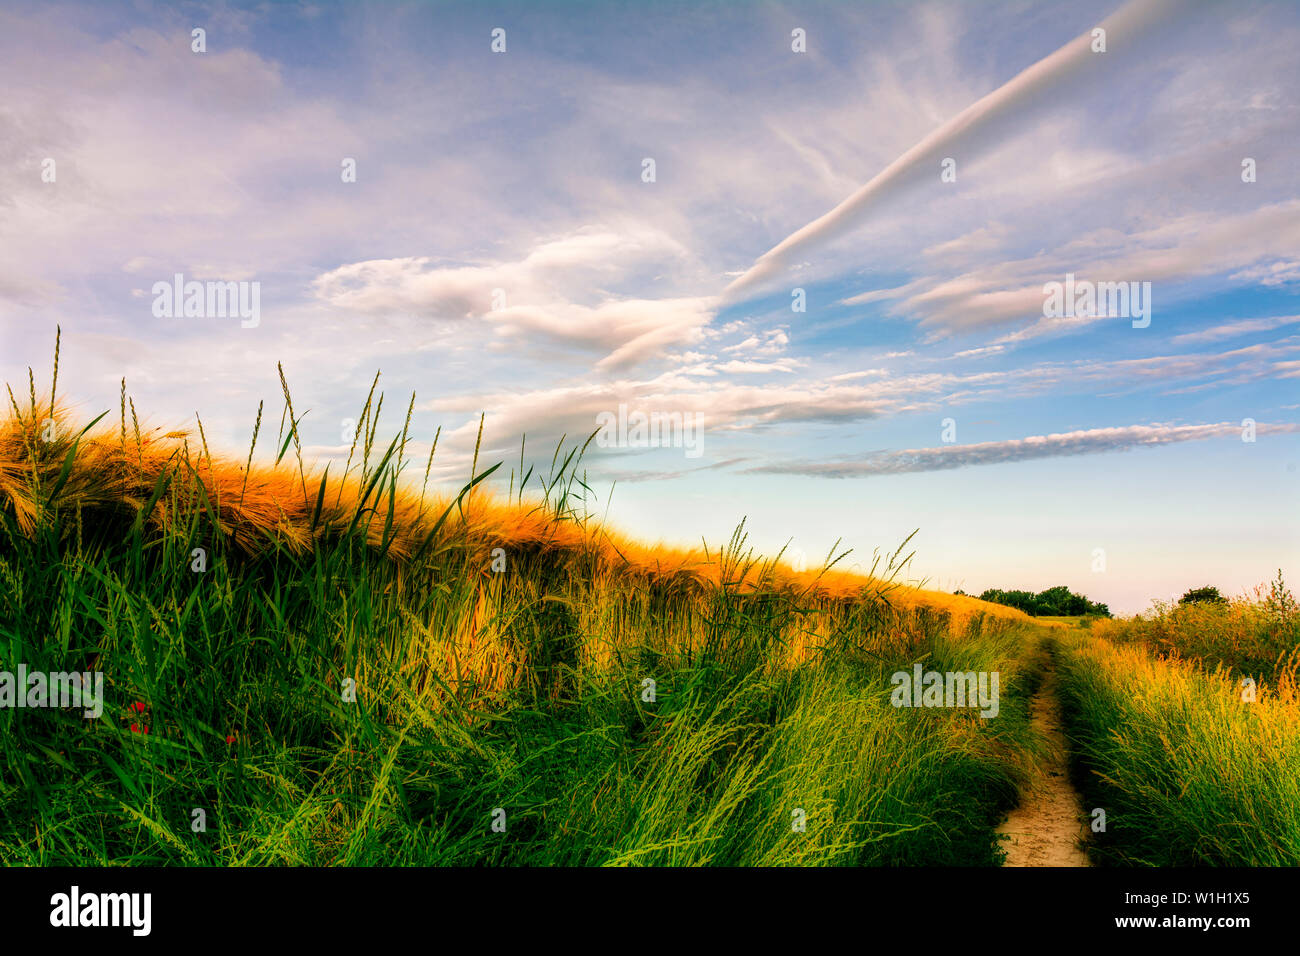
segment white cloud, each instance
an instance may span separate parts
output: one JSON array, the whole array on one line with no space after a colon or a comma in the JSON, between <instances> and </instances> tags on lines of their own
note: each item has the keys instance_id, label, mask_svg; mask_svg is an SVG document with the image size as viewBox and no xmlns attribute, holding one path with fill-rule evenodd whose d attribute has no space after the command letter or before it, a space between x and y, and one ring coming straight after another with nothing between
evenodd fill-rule
<instances>
[{"instance_id":1,"label":"white cloud","mask_svg":"<svg viewBox=\"0 0 1300 956\"><path fill-rule=\"evenodd\" d=\"M489 326L497 336L514 341L536 334L559 342L605 352L597 367L618 369L697 342L714 313L715 301L705 297L660 298L620 297L604 294L590 306L578 300L599 291L598 282L614 282L683 257L686 251L672 238L650 229L615 231L587 230L538 244L521 259L478 266L436 266L425 256L351 263L326 272L312 282L317 297L337 308L371 314L401 313L439 319L472 319Z\"/></svg>"},{"instance_id":2,"label":"white cloud","mask_svg":"<svg viewBox=\"0 0 1300 956\"><path fill-rule=\"evenodd\" d=\"M742 342L722 348L723 352L743 352L751 355L762 356L776 355L785 351L790 341L788 334L784 329L780 328L766 331L757 336L751 335Z\"/></svg>"},{"instance_id":3,"label":"white cloud","mask_svg":"<svg viewBox=\"0 0 1300 956\"><path fill-rule=\"evenodd\" d=\"M957 444L873 454L859 460L799 461L752 467L749 471L834 478L863 477L953 469L975 465L996 464L1077 455L1096 454L1218 438L1241 439L1241 423L1224 422L1212 424L1180 425L1144 425L1091 429L1008 440L968 444ZM1300 423L1269 424L1261 423L1256 426L1256 435L1300 432Z\"/></svg>"},{"instance_id":4,"label":"white cloud","mask_svg":"<svg viewBox=\"0 0 1300 956\"><path fill-rule=\"evenodd\" d=\"M725 296L734 298L777 275L789 266L791 259L817 245L827 243L860 225L880 204L928 179L934 179L942 157L946 161L956 155L978 154L992 132L1003 128L1008 120L1024 120L1028 108L1082 73L1096 70L1134 49L1134 41L1170 14L1175 7L1173 0L1131 0L1104 21L1102 26L1118 41L1105 62L1093 52L1091 30L1029 65L1004 84L974 102L901 155L837 206L780 241L728 287Z\"/></svg>"},{"instance_id":5,"label":"white cloud","mask_svg":"<svg viewBox=\"0 0 1300 956\"><path fill-rule=\"evenodd\" d=\"M796 360L776 362L766 362L733 360L716 366L717 370L724 373L733 373L750 374L775 372L792 373L807 363L803 361Z\"/></svg>"},{"instance_id":6,"label":"white cloud","mask_svg":"<svg viewBox=\"0 0 1300 956\"><path fill-rule=\"evenodd\" d=\"M1195 332L1178 335L1171 340L1174 345L1181 345L1217 341L1257 332L1270 331L1290 325L1300 323L1300 314L1254 319L1236 320Z\"/></svg>"}]
</instances>

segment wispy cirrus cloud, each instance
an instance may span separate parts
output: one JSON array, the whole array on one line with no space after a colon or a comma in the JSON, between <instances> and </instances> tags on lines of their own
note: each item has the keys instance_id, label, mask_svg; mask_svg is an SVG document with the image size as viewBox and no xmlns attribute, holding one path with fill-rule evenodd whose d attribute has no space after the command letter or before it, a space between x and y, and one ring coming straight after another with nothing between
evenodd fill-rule
<instances>
[{"instance_id":1,"label":"wispy cirrus cloud","mask_svg":"<svg viewBox=\"0 0 1300 956\"><path fill-rule=\"evenodd\" d=\"M1044 283L1062 281L1067 273L1092 281L1138 281L1160 283L1231 273L1244 282L1247 274L1233 270L1300 254L1300 200L1290 200L1230 214L1199 212L1172 218L1147 228L1120 231L1110 227L1096 229L1032 256L981 262L978 267L955 275L924 274L901 286L845 297L842 306L893 300L886 313L911 317L935 336L977 332L1017 323L1022 327L995 340L995 344L1008 344L1112 320L1105 316L1044 317ZM1220 336L1202 332L1203 338L1180 337L1179 342L1212 341ZM1266 273L1282 285L1287 273L1266 268Z\"/></svg>"},{"instance_id":2,"label":"wispy cirrus cloud","mask_svg":"<svg viewBox=\"0 0 1300 956\"><path fill-rule=\"evenodd\" d=\"M1179 425L1137 425L1083 430L999 441L872 453L860 459L840 458L822 461L796 461L770 464L746 469L752 472L832 478L864 477L947 470L979 465L998 464L1059 457L1100 454L1218 438L1241 438L1242 423L1223 422L1211 424ZM1254 426L1257 435L1300 432L1300 423L1260 424Z\"/></svg>"},{"instance_id":3,"label":"wispy cirrus cloud","mask_svg":"<svg viewBox=\"0 0 1300 956\"><path fill-rule=\"evenodd\" d=\"M1264 318L1235 320L1195 332L1180 334L1170 341L1175 345L1196 344L1223 340L1253 333L1271 331L1291 325L1300 323L1300 315L1286 315Z\"/></svg>"},{"instance_id":4,"label":"wispy cirrus cloud","mask_svg":"<svg viewBox=\"0 0 1300 956\"><path fill-rule=\"evenodd\" d=\"M537 389L500 389L428 402L422 407L443 412L468 412L472 416L444 434L445 447L454 455L473 451L480 410L488 410L485 441L489 447L507 448L523 433L545 444L567 435L587 434L595 427L596 415L625 403L636 408L701 415L705 433L724 447L726 440L785 426L848 426L926 412L1068 392L1118 394L1151 389L1179 393L1209 388L1225 381L1240 383L1297 375L1300 362L1288 358L1300 351L1300 341L1247 346L1224 353L1205 352L1108 361L1084 360L975 372L919 371L896 375L882 368L846 373L819 382L803 368L750 370L753 374L781 372L768 380L747 381L714 374L711 364L676 369L648 378L620 377L601 382L576 381Z\"/></svg>"},{"instance_id":5,"label":"wispy cirrus cloud","mask_svg":"<svg viewBox=\"0 0 1300 956\"><path fill-rule=\"evenodd\" d=\"M995 132L1004 128L1008 120L1023 119L1027 109L1083 71L1102 69L1093 46L1094 38L1091 30L1038 60L1004 84L973 103L910 148L839 205L782 240L728 286L723 296L733 299L781 273L795 256L806 255L811 248L829 242L861 224L880 204L932 177L941 157L979 152ZM1116 44L1111 58L1138 50L1141 35L1177 9L1176 0L1131 0L1099 26Z\"/></svg>"}]
</instances>

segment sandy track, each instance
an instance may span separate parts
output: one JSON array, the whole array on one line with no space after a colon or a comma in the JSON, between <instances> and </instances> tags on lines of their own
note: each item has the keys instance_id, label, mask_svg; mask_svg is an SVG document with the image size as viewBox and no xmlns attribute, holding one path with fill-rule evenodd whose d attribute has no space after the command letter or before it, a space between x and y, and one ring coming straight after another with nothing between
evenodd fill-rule
<instances>
[{"instance_id":1,"label":"sandy track","mask_svg":"<svg viewBox=\"0 0 1300 956\"><path fill-rule=\"evenodd\" d=\"M1032 721L1046 739L1049 750L1047 757L1019 805L997 831L1010 837L1003 846L1007 854L1004 866L1045 867L1083 867L1091 865L1082 846L1089 832L1079 797L1070 782L1066 762L1066 750L1057 691L1057 679L1054 665L1049 663L1041 685L1031 704Z\"/></svg>"}]
</instances>

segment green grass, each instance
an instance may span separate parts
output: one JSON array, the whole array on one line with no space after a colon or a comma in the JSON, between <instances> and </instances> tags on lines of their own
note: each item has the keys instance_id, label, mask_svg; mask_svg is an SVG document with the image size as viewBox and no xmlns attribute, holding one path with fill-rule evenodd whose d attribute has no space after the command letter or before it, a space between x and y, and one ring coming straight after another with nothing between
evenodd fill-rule
<instances>
[{"instance_id":1,"label":"green grass","mask_svg":"<svg viewBox=\"0 0 1300 956\"><path fill-rule=\"evenodd\" d=\"M1283 674L1276 685L1260 685L1254 701L1243 701L1238 676L1221 665L1212 670L1187 661L1158 659L1140 644L1117 645L1105 640L1067 632L1059 642L1063 710L1078 783L1089 814L1095 807L1106 811L1106 831L1093 834L1092 857L1099 863L1134 866L1300 866L1300 701L1293 681Z\"/></svg>"},{"instance_id":2,"label":"green grass","mask_svg":"<svg viewBox=\"0 0 1300 956\"><path fill-rule=\"evenodd\" d=\"M993 828L1016 797L1038 745L1026 713L1037 672L1022 662L1031 625L1004 616L964 615L896 600L884 578L838 596L780 577L746 547L743 529L712 555L716 580L622 564L596 536L561 538L582 520L573 510L579 456L557 454L541 500L517 506L545 516L544 533L515 543L477 538L466 495L401 529L400 441L376 465L370 400L358 431L362 474L341 500L329 482L294 473L276 507L237 512L264 482L131 436L123 400L120 446L67 435L47 444L33 438L40 417L33 385L31 409L6 423L4 452L20 465L0 475L0 670L100 670L106 678L105 712L97 721L60 709L0 709L0 865L995 865L1000 857ZM915 661L931 669L1001 672L1001 714L986 721L970 710L894 708L887 677ZM296 438L291 419L276 443L282 459ZM508 571L492 572L494 543L508 551ZM207 549L206 570L191 569L196 547ZM265 526L243 527L249 513Z\"/></svg>"},{"instance_id":3,"label":"green grass","mask_svg":"<svg viewBox=\"0 0 1300 956\"><path fill-rule=\"evenodd\" d=\"M1211 667L1222 665L1240 676L1249 676L1258 681L1277 678L1300 667L1300 611L1279 570L1276 581L1256 587L1254 596L1242 595L1225 601L1178 604L1156 602L1149 612L1126 619L1097 622L1096 632L1116 643L1136 643L1163 657L1197 660Z\"/></svg>"},{"instance_id":4,"label":"green grass","mask_svg":"<svg viewBox=\"0 0 1300 956\"><path fill-rule=\"evenodd\" d=\"M1076 615L1074 616L1039 616L1035 620L1045 623L1054 623L1062 625L1068 629L1075 630L1088 629L1101 618L1096 615Z\"/></svg>"},{"instance_id":5,"label":"green grass","mask_svg":"<svg viewBox=\"0 0 1300 956\"><path fill-rule=\"evenodd\" d=\"M1028 709L1050 649L1056 656L1074 771L1088 806L1106 809L1108 830L1094 836L1093 858L1120 865L1300 863L1300 704L1295 687L1297 610L1280 577L1267 598L1210 608L1170 609L1126 621L1077 618L1032 621L1006 609L891 584L905 560L898 549L861 578L836 573L833 551L820 571L796 576L751 551L743 524L724 545L693 555L642 548L589 523L579 447L558 447L545 478L520 461L501 500L485 484L503 465L476 461L459 496L417 499L401 484L410 418L384 452L373 386L343 476L307 472L287 388L276 466L253 466L262 409L245 463L214 460L206 445L141 433L123 388L119 425L108 434L42 427L53 401L40 402L32 379L25 413L10 393L11 416L0 424L0 671L99 671L106 679L104 715L89 721L77 710L0 707L0 865L996 865L1002 858L994 828L1019 796L1042 750ZM1000 673L1000 715L984 720L972 709L892 707L890 675L917 662L927 670ZM1240 701L1242 675L1259 676L1258 701Z\"/></svg>"},{"instance_id":6,"label":"green grass","mask_svg":"<svg viewBox=\"0 0 1300 956\"><path fill-rule=\"evenodd\" d=\"M427 671L419 662L462 626L481 568L461 554L425 570L431 593L419 602L391 596L394 568L360 551L215 562L202 575L189 571L182 543L147 537L59 548L51 535L30 539L7 525L0 547L0 659L48 671L94 667L108 674L107 713L97 722L60 710L0 710L0 863L13 864L989 864L998 858L990 832L1000 810L1013 804L1031 735L1025 716L1019 627L989 628L962 641L951 640L941 614L924 621L897 619L881 601L842 611L797 607L797 596L705 594L687 602L650 589L628 595L619 581L599 586L524 560L495 593L495 613L529 665L529 679L510 691L478 695L449 669ZM887 674L924 657L929 668L1002 671L1001 716L988 722L966 712L902 710L889 705ZM774 666L769 653L810 615L833 617L832 644L801 668ZM616 662L603 668L580 663L602 636L584 629L622 603ZM662 634L667 612L681 633L709 633L715 644L686 660ZM342 677L358 674L358 702L341 700ZM207 813L207 833L190 831L195 807ZM496 807L506 810L506 833L490 829ZM656 680L655 702L641 700L645 678ZM791 829L796 808L806 812L806 832ZM872 641L872 626L896 629Z\"/></svg>"},{"instance_id":7,"label":"green grass","mask_svg":"<svg viewBox=\"0 0 1300 956\"><path fill-rule=\"evenodd\" d=\"M1296 677L1300 661L1300 615L1280 573L1272 584L1230 601L1177 604L1156 603L1151 612L1124 619L1096 621L1089 629L1060 631L1062 699L1078 782L1090 807L1107 811L1108 829L1093 836L1093 857L1100 862L1122 865L1300 865L1300 699Z\"/></svg>"}]
</instances>

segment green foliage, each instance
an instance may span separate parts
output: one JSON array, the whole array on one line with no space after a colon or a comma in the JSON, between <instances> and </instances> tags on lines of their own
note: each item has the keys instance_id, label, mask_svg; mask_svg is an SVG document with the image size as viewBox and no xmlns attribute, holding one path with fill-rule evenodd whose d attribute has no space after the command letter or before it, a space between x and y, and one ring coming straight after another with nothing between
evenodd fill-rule
<instances>
[{"instance_id":1,"label":"green foliage","mask_svg":"<svg viewBox=\"0 0 1300 956\"><path fill-rule=\"evenodd\" d=\"M1277 577L1269 585L1269 592L1263 602L1263 607L1267 615L1279 625L1286 626L1293 623L1300 614L1300 606L1284 581L1282 571L1278 568Z\"/></svg>"},{"instance_id":2,"label":"green foliage","mask_svg":"<svg viewBox=\"0 0 1300 956\"><path fill-rule=\"evenodd\" d=\"M1240 677L1249 676L1259 680L1270 680L1300 665L1300 615L1280 572L1270 584L1257 586L1252 595L1216 600L1212 597L1173 603L1157 601L1148 613L1104 623L1103 633L1110 641L1123 644L1139 644L1160 657L1194 659L1209 667L1222 666ZM1215 591L1211 587L1196 591Z\"/></svg>"},{"instance_id":3,"label":"green foliage","mask_svg":"<svg viewBox=\"0 0 1300 956\"><path fill-rule=\"evenodd\" d=\"M1202 603L1227 604L1227 599L1222 596L1217 588L1213 586L1205 586L1197 588L1190 589L1179 599L1178 604L1182 605Z\"/></svg>"},{"instance_id":4,"label":"green foliage","mask_svg":"<svg viewBox=\"0 0 1300 956\"><path fill-rule=\"evenodd\" d=\"M981 600L1013 607L1033 616L1078 616L1091 615L1110 617L1109 608L1104 604L1091 602L1083 596L1070 591L1067 586L1056 586L1037 593L1021 590L988 589L979 596Z\"/></svg>"}]
</instances>

